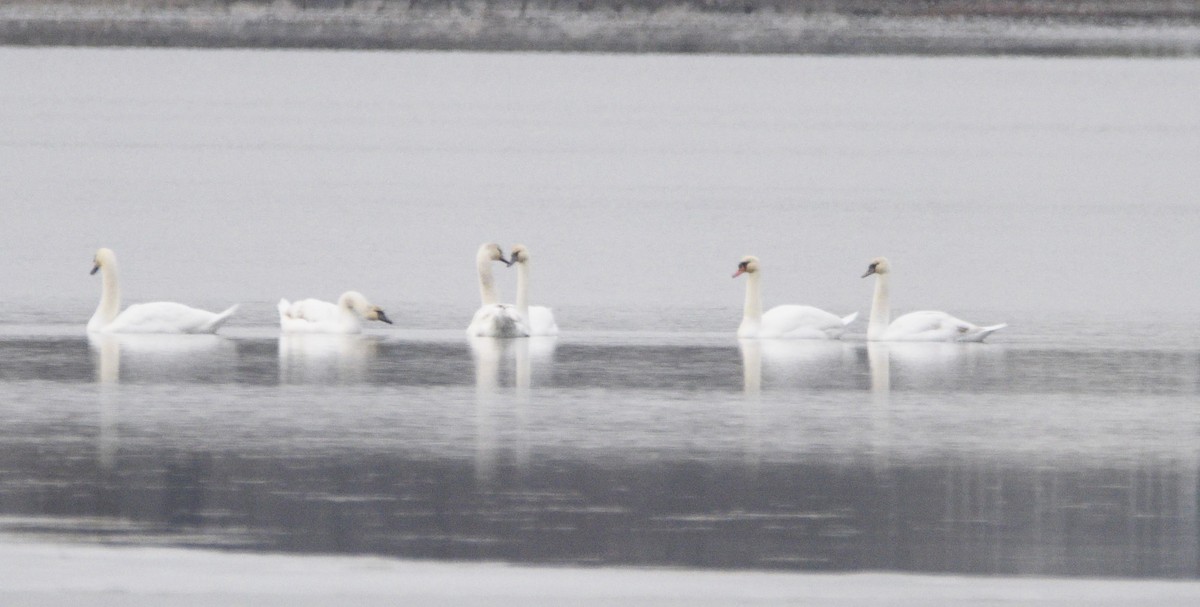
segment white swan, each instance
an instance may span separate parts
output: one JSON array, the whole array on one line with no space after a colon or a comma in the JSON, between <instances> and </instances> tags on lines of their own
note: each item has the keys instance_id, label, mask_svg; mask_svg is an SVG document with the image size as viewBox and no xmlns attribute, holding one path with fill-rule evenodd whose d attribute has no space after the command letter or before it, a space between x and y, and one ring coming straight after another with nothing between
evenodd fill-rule
<instances>
[{"instance_id":1,"label":"white swan","mask_svg":"<svg viewBox=\"0 0 1200 607\"><path fill-rule=\"evenodd\" d=\"M480 246L476 259L481 299L481 306L476 312L467 330L468 336L483 337L528 337L529 329L525 319L513 305L499 303L491 268L492 262L501 261L510 266L510 261L504 258L502 250L498 244L487 243Z\"/></svg>"},{"instance_id":2,"label":"white swan","mask_svg":"<svg viewBox=\"0 0 1200 607\"><path fill-rule=\"evenodd\" d=\"M362 331L360 317L369 320L376 320L389 324L393 324L381 308L370 303L361 293L354 291L347 291L340 296L336 304L320 300L308 299L292 302L282 298L277 305L280 317L281 330L286 333L356 334Z\"/></svg>"},{"instance_id":3,"label":"white swan","mask_svg":"<svg viewBox=\"0 0 1200 607\"><path fill-rule=\"evenodd\" d=\"M519 244L513 247L509 259L510 263L515 264L518 272L516 305L518 310L527 321L531 336L557 336L559 331L551 308L543 306L530 306L528 291L530 257L528 248L523 245Z\"/></svg>"},{"instance_id":4,"label":"white swan","mask_svg":"<svg viewBox=\"0 0 1200 607\"><path fill-rule=\"evenodd\" d=\"M878 257L873 260L863 278L873 274L877 276L867 338L870 341L950 341L981 342L991 333L1008 326L1004 324L981 327L959 319L941 311L921 311L908 313L890 322L889 284L890 278L890 264L886 258Z\"/></svg>"},{"instance_id":5,"label":"white swan","mask_svg":"<svg viewBox=\"0 0 1200 607\"><path fill-rule=\"evenodd\" d=\"M214 333L239 307L235 304L219 314L172 302L157 302L131 305L122 312L120 308L120 294L116 258L111 249L101 248L96 252L91 274L102 271L102 292L99 305L87 325L87 332L93 333Z\"/></svg>"},{"instance_id":6,"label":"white swan","mask_svg":"<svg viewBox=\"0 0 1200 607\"><path fill-rule=\"evenodd\" d=\"M739 263L734 278L744 274L748 275L743 315L737 334L739 338L839 339L846 327L857 318L857 312L841 317L814 307L799 305L782 305L774 307L764 313L762 309L759 258L747 255Z\"/></svg>"}]
</instances>

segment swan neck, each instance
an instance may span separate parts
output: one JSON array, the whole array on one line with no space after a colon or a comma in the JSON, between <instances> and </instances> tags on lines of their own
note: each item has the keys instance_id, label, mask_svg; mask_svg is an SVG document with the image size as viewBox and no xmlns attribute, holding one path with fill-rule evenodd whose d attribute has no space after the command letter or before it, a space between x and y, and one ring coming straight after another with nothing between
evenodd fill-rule
<instances>
[{"instance_id":1,"label":"swan neck","mask_svg":"<svg viewBox=\"0 0 1200 607\"><path fill-rule=\"evenodd\" d=\"M876 341L882 339L885 332L890 323L889 280L888 274L878 274L876 280L873 301L868 329L868 340Z\"/></svg>"},{"instance_id":2,"label":"swan neck","mask_svg":"<svg viewBox=\"0 0 1200 607\"><path fill-rule=\"evenodd\" d=\"M528 293L529 267L528 261L517 264L517 292L516 305L520 314L528 319L529 297Z\"/></svg>"},{"instance_id":3,"label":"swan neck","mask_svg":"<svg viewBox=\"0 0 1200 607\"><path fill-rule=\"evenodd\" d=\"M761 322L762 316L761 284L760 281L761 271L751 273L747 274L746 290L744 303L743 322L748 322L757 323Z\"/></svg>"},{"instance_id":4,"label":"swan neck","mask_svg":"<svg viewBox=\"0 0 1200 607\"><path fill-rule=\"evenodd\" d=\"M492 263L491 259L481 255L477 260L477 265L479 281L479 285L482 305L490 305L499 303L499 299L496 290L491 267Z\"/></svg>"},{"instance_id":5,"label":"swan neck","mask_svg":"<svg viewBox=\"0 0 1200 607\"><path fill-rule=\"evenodd\" d=\"M114 320L120 311L120 293L117 268L115 261L110 260L101 267L102 289L100 301L96 310L87 327L89 331L97 331Z\"/></svg>"}]
</instances>

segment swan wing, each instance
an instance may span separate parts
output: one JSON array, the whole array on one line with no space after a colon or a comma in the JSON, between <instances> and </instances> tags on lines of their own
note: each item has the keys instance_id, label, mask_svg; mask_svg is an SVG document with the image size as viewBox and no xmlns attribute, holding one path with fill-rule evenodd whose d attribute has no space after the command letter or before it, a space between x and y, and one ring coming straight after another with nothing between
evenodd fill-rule
<instances>
[{"instance_id":1,"label":"swan wing","mask_svg":"<svg viewBox=\"0 0 1200 607\"><path fill-rule=\"evenodd\" d=\"M763 314L758 337L807 339L835 339L841 337L846 325L844 319L826 311L811 306L799 305L781 305L770 309Z\"/></svg>"},{"instance_id":2,"label":"swan wing","mask_svg":"<svg viewBox=\"0 0 1200 607\"><path fill-rule=\"evenodd\" d=\"M103 332L120 333L214 333L237 310L237 304L218 314L173 302L152 302L129 306L110 323L103 328Z\"/></svg>"},{"instance_id":3,"label":"swan wing","mask_svg":"<svg viewBox=\"0 0 1200 607\"><path fill-rule=\"evenodd\" d=\"M885 335L885 339L899 341L956 341L979 330L977 326L940 311L919 311L906 314L894 320L889 326Z\"/></svg>"},{"instance_id":4,"label":"swan wing","mask_svg":"<svg viewBox=\"0 0 1200 607\"><path fill-rule=\"evenodd\" d=\"M557 325L551 308L543 306L530 306L528 322L531 336L553 336L558 335L559 329Z\"/></svg>"},{"instance_id":5,"label":"swan wing","mask_svg":"<svg viewBox=\"0 0 1200 607\"><path fill-rule=\"evenodd\" d=\"M313 299L305 299L290 303L285 299L278 304L281 330L286 333L308 333L351 334L361 332L361 324L355 315L347 313L334 303Z\"/></svg>"},{"instance_id":6,"label":"swan wing","mask_svg":"<svg viewBox=\"0 0 1200 607\"><path fill-rule=\"evenodd\" d=\"M288 318L311 323L327 322L337 318L338 309L336 304L314 299L305 299L294 302L287 306L286 312L280 312Z\"/></svg>"}]
</instances>

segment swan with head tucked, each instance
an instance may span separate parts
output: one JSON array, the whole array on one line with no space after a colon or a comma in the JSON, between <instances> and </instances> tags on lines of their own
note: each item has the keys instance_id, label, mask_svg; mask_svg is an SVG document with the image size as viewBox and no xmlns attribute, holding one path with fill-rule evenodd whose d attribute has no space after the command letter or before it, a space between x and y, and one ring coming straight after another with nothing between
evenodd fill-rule
<instances>
[{"instance_id":1,"label":"swan with head tucked","mask_svg":"<svg viewBox=\"0 0 1200 607\"><path fill-rule=\"evenodd\" d=\"M215 313L172 302L156 302L132 305L121 312L120 292L116 258L112 250L102 247L96 252L91 273L102 272L102 292L99 305L87 325L88 333L214 333L238 309L236 304L220 313Z\"/></svg>"},{"instance_id":2,"label":"swan with head tucked","mask_svg":"<svg viewBox=\"0 0 1200 607\"><path fill-rule=\"evenodd\" d=\"M286 333L356 334L362 332L361 319L380 321L389 324L393 324L381 308L372 304L358 291L347 291L340 296L336 304L320 300L308 299L292 302L282 298L276 306L279 312L281 330Z\"/></svg>"},{"instance_id":3,"label":"swan with head tucked","mask_svg":"<svg viewBox=\"0 0 1200 607\"><path fill-rule=\"evenodd\" d=\"M782 305L774 307L764 313L762 309L760 260L756 257L748 255L741 260L733 277L748 274L743 317L737 333L739 338L839 339L846 327L857 318L857 312L841 317L811 306L797 305Z\"/></svg>"},{"instance_id":4,"label":"swan with head tucked","mask_svg":"<svg viewBox=\"0 0 1200 607\"><path fill-rule=\"evenodd\" d=\"M483 337L526 337L530 334L528 325L525 319L513 304L500 304L491 268L493 261L500 261L509 266L512 262L504 258L503 252L498 244L484 243L477 251L476 261L481 300L481 306L476 312L467 330L468 336Z\"/></svg>"},{"instance_id":5,"label":"swan with head tucked","mask_svg":"<svg viewBox=\"0 0 1200 607\"><path fill-rule=\"evenodd\" d=\"M531 336L556 336L559 331L551 308L543 306L530 306L528 291L530 256L528 248L521 244L513 246L509 259L510 263L516 265L518 274L517 283L517 297L516 304L518 311L527 321Z\"/></svg>"},{"instance_id":6,"label":"swan with head tucked","mask_svg":"<svg viewBox=\"0 0 1200 607\"><path fill-rule=\"evenodd\" d=\"M1007 326L1002 324L981 327L962 320L940 311L921 311L909 313L891 321L889 300L890 264L886 258L880 257L873 259L863 277L877 275L867 337L868 341L946 341L981 342L990 334Z\"/></svg>"}]
</instances>

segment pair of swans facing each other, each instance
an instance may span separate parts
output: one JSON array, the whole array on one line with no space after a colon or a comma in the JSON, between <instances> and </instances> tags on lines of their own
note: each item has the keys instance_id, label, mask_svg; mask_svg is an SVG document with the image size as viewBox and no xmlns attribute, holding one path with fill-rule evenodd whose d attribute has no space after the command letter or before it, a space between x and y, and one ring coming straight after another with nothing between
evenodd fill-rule
<instances>
[{"instance_id":1,"label":"pair of swans facing each other","mask_svg":"<svg viewBox=\"0 0 1200 607\"><path fill-rule=\"evenodd\" d=\"M519 244L513 247L510 257L506 259L500 245L485 242L477 251L476 262L481 301L481 306L475 313L466 331L469 337L519 338L523 337L556 336L559 331L551 309L547 307L529 305L529 289L530 255L527 247ZM508 268L516 264L518 273L517 300L516 305L500 303L491 264L497 261L503 262Z\"/></svg>"},{"instance_id":2,"label":"pair of swans facing each other","mask_svg":"<svg viewBox=\"0 0 1200 607\"><path fill-rule=\"evenodd\" d=\"M735 278L743 274L748 276L742 322L737 332L738 338L835 339L842 337L846 327L857 318L857 312L841 317L811 306L783 305L762 312L760 260L753 256L747 256L739 263ZM864 277L876 274L877 279L867 337L868 341L968 341L981 342L991 333L1007 326L1003 324L981 327L938 311L922 311L905 314L894 321L890 320L889 286L890 264L883 257L874 259Z\"/></svg>"}]
</instances>

